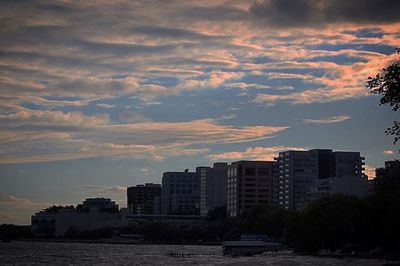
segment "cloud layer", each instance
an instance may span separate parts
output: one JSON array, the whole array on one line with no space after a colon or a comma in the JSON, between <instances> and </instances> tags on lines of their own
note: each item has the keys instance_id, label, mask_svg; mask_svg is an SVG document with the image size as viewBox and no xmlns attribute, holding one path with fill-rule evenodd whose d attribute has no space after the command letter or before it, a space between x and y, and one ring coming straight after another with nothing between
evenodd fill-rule
<instances>
[{"instance_id":1,"label":"cloud layer","mask_svg":"<svg viewBox=\"0 0 400 266\"><path fill-rule=\"evenodd\" d=\"M81 158L102 157L130 157L136 159L163 160L167 156L176 156L201 154L209 150L204 147L195 147L195 145L234 143L256 140L272 136L288 128L287 127L261 126L236 127L220 125L213 119L194 120L185 122L153 122L140 115L129 113L123 113L125 123L113 123L107 115L88 116L80 112L74 112L68 113L57 111L28 110L22 107L9 106L9 112L0 116L0 121L3 126L0 132L0 136L2 140L0 147L1 163L41 162L59 160L68 160Z\"/></svg>"},{"instance_id":2,"label":"cloud layer","mask_svg":"<svg viewBox=\"0 0 400 266\"><path fill-rule=\"evenodd\" d=\"M136 159L161 160L168 156L191 155L209 153L210 145L238 143L269 138L288 128L286 121L274 125L239 122L240 116L230 124L214 119L219 115L230 115L239 108L272 106L279 102L300 105L308 105L366 98L368 92L364 87L366 78L397 58L392 54L399 41L398 1L326 1L300 0L292 1L270 0L249 2L245 1L120 1L115 2L31 1L24 3L4 0L1 4L0 19L2 23L0 30L0 163L37 162L95 157L115 157L126 156ZM218 115L199 113L187 118L178 111L187 101L199 95L207 95L207 101L203 101L204 110L218 110ZM154 113L148 107L172 103L174 111L153 118ZM329 123L345 121L345 116L322 119L303 118L306 123ZM195 106L199 103L194 99L190 104Z\"/></svg>"}]
</instances>

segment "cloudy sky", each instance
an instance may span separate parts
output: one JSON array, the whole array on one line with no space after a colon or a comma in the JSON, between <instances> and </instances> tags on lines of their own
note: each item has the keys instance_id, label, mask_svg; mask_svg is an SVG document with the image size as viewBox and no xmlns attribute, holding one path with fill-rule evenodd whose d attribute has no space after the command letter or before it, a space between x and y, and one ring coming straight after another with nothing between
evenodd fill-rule
<instances>
[{"instance_id":1,"label":"cloudy sky","mask_svg":"<svg viewBox=\"0 0 400 266\"><path fill-rule=\"evenodd\" d=\"M379 72L382 68L398 59L394 52L400 43L400 0L263 0L257 1L229 0L190 1L186 0L30 1L3 0L0 6L0 223L28 224L32 213L50 204L77 204L86 197L101 196L111 197L123 206L125 202L126 187L146 182L159 182L163 171L189 169L219 161L229 162L242 159L271 159L280 151L291 149L330 148L338 150L360 151L366 158L367 170L380 166L386 160L395 158L399 150L383 132L397 117L390 109L378 105L379 96L369 94L365 86L367 78Z\"/></svg>"}]
</instances>

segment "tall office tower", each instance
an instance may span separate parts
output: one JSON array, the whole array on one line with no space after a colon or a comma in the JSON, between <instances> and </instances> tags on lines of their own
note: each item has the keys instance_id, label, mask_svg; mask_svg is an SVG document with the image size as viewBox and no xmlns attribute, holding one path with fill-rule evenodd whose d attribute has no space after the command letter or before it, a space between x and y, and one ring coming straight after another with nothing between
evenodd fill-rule
<instances>
[{"instance_id":1,"label":"tall office tower","mask_svg":"<svg viewBox=\"0 0 400 266\"><path fill-rule=\"evenodd\" d=\"M201 216L207 216L209 210L226 205L227 178L228 163L214 163L212 167L199 167L195 169L200 175L200 180L201 184L200 191L200 212Z\"/></svg>"},{"instance_id":2,"label":"tall office tower","mask_svg":"<svg viewBox=\"0 0 400 266\"><path fill-rule=\"evenodd\" d=\"M274 187L276 172L276 162L270 161L238 161L228 165L228 176L227 199L227 214L231 217L236 217L245 211L250 209L258 204L274 204L276 201L277 192L275 186Z\"/></svg>"},{"instance_id":3,"label":"tall office tower","mask_svg":"<svg viewBox=\"0 0 400 266\"><path fill-rule=\"evenodd\" d=\"M161 184L146 183L145 185L137 185L133 187L128 187L127 192L127 202L128 212L131 214L135 214L139 215L146 214L158 214L160 210L157 210L157 205L155 205L155 201L157 197L160 197L161 193Z\"/></svg>"},{"instance_id":4,"label":"tall office tower","mask_svg":"<svg viewBox=\"0 0 400 266\"><path fill-rule=\"evenodd\" d=\"M200 203L200 177L199 173L195 172L189 172L187 169L183 172L165 172L162 177L161 208L161 213L165 215L176 214L199 215Z\"/></svg>"},{"instance_id":5,"label":"tall office tower","mask_svg":"<svg viewBox=\"0 0 400 266\"><path fill-rule=\"evenodd\" d=\"M279 205L287 209L296 209L298 204L304 203L306 199L306 194L313 184L316 179L335 178L341 178L347 176L364 178L363 172L364 158L360 156L360 152L342 152L340 151L334 152L328 149L314 149L307 151L290 151L280 152L276 159L278 163L279 201Z\"/></svg>"}]
</instances>

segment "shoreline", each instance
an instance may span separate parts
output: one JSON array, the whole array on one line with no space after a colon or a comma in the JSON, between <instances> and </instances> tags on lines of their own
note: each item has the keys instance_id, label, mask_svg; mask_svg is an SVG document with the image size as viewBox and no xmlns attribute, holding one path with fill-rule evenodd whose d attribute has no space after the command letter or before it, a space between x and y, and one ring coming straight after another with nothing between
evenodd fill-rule
<instances>
[{"instance_id":1,"label":"shoreline","mask_svg":"<svg viewBox=\"0 0 400 266\"><path fill-rule=\"evenodd\" d=\"M113 244L144 245L191 245L212 246L221 246L223 242L163 242L151 241L153 242L144 241L140 242L127 239L100 239L96 240L88 239L82 239L50 238L26 238L22 239L11 240L11 242L47 242L52 243L50 242L59 243L88 243L88 244L92 243L97 244Z\"/></svg>"},{"instance_id":2,"label":"shoreline","mask_svg":"<svg viewBox=\"0 0 400 266\"><path fill-rule=\"evenodd\" d=\"M163 245L178 246L182 245L195 246L221 246L223 242L200 242L202 243L194 242L181 243L175 242L142 242L132 241L121 239L102 239L98 240L82 239L61 239L53 238L55 239L48 238L44 239L38 238L27 238L23 239L12 240L11 242L22 242L63 243L71 243L94 244L99 244L122 245ZM292 250L292 255L297 256L307 256L323 258L350 259L363 259L386 260L394 262L400 263L400 255L379 255L357 254L352 255L350 254L336 254L322 255L314 253L296 252ZM279 251L275 255L280 256ZM264 254L268 252L264 252Z\"/></svg>"}]
</instances>

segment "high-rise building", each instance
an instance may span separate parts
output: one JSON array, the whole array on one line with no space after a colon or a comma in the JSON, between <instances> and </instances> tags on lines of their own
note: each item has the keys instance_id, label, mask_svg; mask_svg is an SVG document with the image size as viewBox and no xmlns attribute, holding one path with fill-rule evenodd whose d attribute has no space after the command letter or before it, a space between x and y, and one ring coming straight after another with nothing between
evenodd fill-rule
<instances>
[{"instance_id":1,"label":"high-rise building","mask_svg":"<svg viewBox=\"0 0 400 266\"><path fill-rule=\"evenodd\" d=\"M198 215L200 208L200 177L199 173L195 172L189 172L187 169L183 172L164 172L162 179L161 208L161 213L165 215L173 214L177 214Z\"/></svg>"},{"instance_id":2,"label":"high-rise building","mask_svg":"<svg viewBox=\"0 0 400 266\"><path fill-rule=\"evenodd\" d=\"M200 167L196 168L196 172L200 173L200 180L201 184L200 189L200 213L202 216L206 216L209 210L214 208L219 207L226 205L227 178L228 163L214 163L212 167Z\"/></svg>"},{"instance_id":3,"label":"high-rise building","mask_svg":"<svg viewBox=\"0 0 400 266\"><path fill-rule=\"evenodd\" d=\"M137 185L132 187L128 187L127 192L127 198L128 212L131 214L136 214L140 215L143 214L159 214L159 208L156 203L160 204L158 199L161 194L161 184L146 183L145 185Z\"/></svg>"},{"instance_id":4,"label":"high-rise building","mask_svg":"<svg viewBox=\"0 0 400 266\"><path fill-rule=\"evenodd\" d=\"M279 190L278 201L281 206L287 209L296 209L298 204L304 203L306 199L306 193L317 179L349 177L358 177L363 178L364 162L364 158L360 156L360 152L350 152L334 151L327 149L315 149L307 151L290 151L280 152L278 158L275 159L278 161Z\"/></svg>"},{"instance_id":5,"label":"high-rise building","mask_svg":"<svg viewBox=\"0 0 400 266\"><path fill-rule=\"evenodd\" d=\"M227 214L231 217L236 217L245 211L250 209L258 204L274 204L276 201L277 192L275 184L276 162L270 161L238 161L228 165L227 207Z\"/></svg>"}]
</instances>

